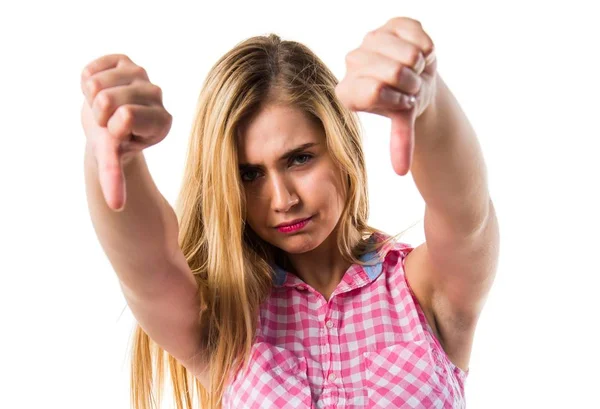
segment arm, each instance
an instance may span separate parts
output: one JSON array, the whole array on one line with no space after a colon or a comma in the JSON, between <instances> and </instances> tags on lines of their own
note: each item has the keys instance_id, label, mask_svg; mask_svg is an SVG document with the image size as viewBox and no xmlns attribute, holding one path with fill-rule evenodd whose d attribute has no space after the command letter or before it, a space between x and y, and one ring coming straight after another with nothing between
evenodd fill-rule
<instances>
[{"instance_id":1,"label":"arm","mask_svg":"<svg viewBox=\"0 0 600 409\"><path fill-rule=\"evenodd\" d=\"M416 185L426 204L425 219L425 229L426 243L414 255L420 259L413 264L419 266L414 279L428 283L424 286L429 288L434 312L440 320L468 323L476 321L494 279L499 249L499 231L497 219L487 186L485 163L476 135L460 106L438 74L436 98L415 123L416 142L413 165L411 169Z\"/></svg>"},{"instance_id":2,"label":"arm","mask_svg":"<svg viewBox=\"0 0 600 409\"><path fill-rule=\"evenodd\" d=\"M99 183L96 161L90 151L86 149L85 158L85 176L87 200L92 222L99 240L118 277L127 302L140 326L158 344L185 365L189 357L198 353L200 345L199 315L200 303L197 297L197 284L178 245L178 222L174 211L154 185L142 152L125 164L123 170L126 180L126 205L123 211L116 212L108 208ZM187 368L197 375L202 368Z\"/></svg>"},{"instance_id":3,"label":"arm","mask_svg":"<svg viewBox=\"0 0 600 409\"><path fill-rule=\"evenodd\" d=\"M117 274L119 279L124 285L137 291L153 292L157 289L154 280L149 280L162 273L156 268L164 264L164 260L174 252L177 245L178 223L172 208L160 193L150 175L143 153L139 153L135 158L123 165L126 182L127 203L123 212L116 212L108 207L99 183L97 164L88 146L85 155L85 175L87 202L92 222L101 245ZM144 274L139 273L140 267L145 267Z\"/></svg>"},{"instance_id":4,"label":"arm","mask_svg":"<svg viewBox=\"0 0 600 409\"><path fill-rule=\"evenodd\" d=\"M487 174L486 167L476 135L465 115L443 80L438 75L435 101L417 119L415 125L416 140L414 158L411 171L417 187L427 205L428 211L436 213L445 218L452 228L467 235L480 227L482 223L488 216L490 200L487 184Z\"/></svg>"},{"instance_id":5,"label":"arm","mask_svg":"<svg viewBox=\"0 0 600 409\"><path fill-rule=\"evenodd\" d=\"M425 220L426 243L413 250L405 260L406 274L420 302L427 309L431 304L434 314L452 328L463 327L472 329L494 277L498 252L498 227L494 209L487 187L485 164L475 133L454 97L437 72L437 60L433 42L418 21L403 17L389 19L384 26L367 34L360 47L346 55L347 74L336 87L337 96L350 110L371 112L391 118L390 152L394 171L404 176L410 169L418 189L426 203Z\"/></svg>"}]
</instances>

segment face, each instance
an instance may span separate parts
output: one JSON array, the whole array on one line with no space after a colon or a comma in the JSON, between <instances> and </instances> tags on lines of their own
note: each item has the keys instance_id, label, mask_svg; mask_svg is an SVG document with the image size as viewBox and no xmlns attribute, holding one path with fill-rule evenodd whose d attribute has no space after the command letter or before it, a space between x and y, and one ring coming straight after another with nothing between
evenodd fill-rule
<instances>
[{"instance_id":1,"label":"face","mask_svg":"<svg viewBox=\"0 0 600 409\"><path fill-rule=\"evenodd\" d=\"M294 108L272 105L264 109L239 132L238 139L238 159L240 166L240 174L244 187L247 206L246 222L260 238L286 252L294 254L304 253L315 249L332 237L342 211L344 203L341 172L328 153L324 131L308 119L302 111ZM301 220L287 228L277 226Z\"/></svg>"}]
</instances>

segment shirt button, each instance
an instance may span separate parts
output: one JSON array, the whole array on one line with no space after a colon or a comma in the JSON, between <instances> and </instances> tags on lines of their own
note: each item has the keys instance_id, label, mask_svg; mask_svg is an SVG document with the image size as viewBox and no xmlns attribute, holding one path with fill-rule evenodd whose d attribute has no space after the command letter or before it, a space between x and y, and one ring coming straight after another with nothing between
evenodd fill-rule
<instances>
[{"instance_id":1,"label":"shirt button","mask_svg":"<svg viewBox=\"0 0 600 409\"><path fill-rule=\"evenodd\" d=\"M297 285L296 288L296 289L301 291L306 289L306 287L305 286L300 284L301 285Z\"/></svg>"},{"instance_id":2,"label":"shirt button","mask_svg":"<svg viewBox=\"0 0 600 409\"><path fill-rule=\"evenodd\" d=\"M333 325L332 321L328 320L326 323L326 326L331 329L333 326Z\"/></svg>"},{"instance_id":3,"label":"shirt button","mask_svg":"<svg viewBox=\"0 0 600 409\"><path fill-rule=\"evenodd\" d=\"M331 382L334 382L336 379L336 375L333 373L332 373L328 376L328 380Z\"/></svg>"}]
</instances>

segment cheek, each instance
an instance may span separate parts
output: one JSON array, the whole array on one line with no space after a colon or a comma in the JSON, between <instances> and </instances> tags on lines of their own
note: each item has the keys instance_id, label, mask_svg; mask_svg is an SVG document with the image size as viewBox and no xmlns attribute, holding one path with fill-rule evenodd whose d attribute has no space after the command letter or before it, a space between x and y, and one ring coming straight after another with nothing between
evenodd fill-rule
<instances>
[{"instance_id":1,"label":"cheek","mask_svg":"<svg viewBox=\"0 0 600 409\"><path fill-rule=\"evenodd\" d=\"M315 172L310 172L302 181L302 189L303 197L308 204L326 206L332 211L343 205L343 198L344 194L342 190L341 181L337 171L331 163L315 169Z\"/></svg>"},{"instance_id":2,"label":"cheek","mask_svg":"<svg viewBox=\"0 0 600 409\"><path fill-rule=\"evenodd\" d=\"M258 193L250 190L245 194L246 202L246 219L249 225L255 230L260 227L263 222L267 219L267 210L265 202Z\"/></svg>"},{"instance_id":3,"label":"cheek","mask_svg":"<svg viewBox=\"0 0 600 409\"><path fill-rule=\"evenodd\" d=\"M333 172L330 176L329 183L329 188L330 194L329 193L330 206L332 207L332 211L336 213L335 214L336 220L340 215L343 210L346 198L345 190L343 187L341 179L338 172Z\"/></svg>"}]
</instances>

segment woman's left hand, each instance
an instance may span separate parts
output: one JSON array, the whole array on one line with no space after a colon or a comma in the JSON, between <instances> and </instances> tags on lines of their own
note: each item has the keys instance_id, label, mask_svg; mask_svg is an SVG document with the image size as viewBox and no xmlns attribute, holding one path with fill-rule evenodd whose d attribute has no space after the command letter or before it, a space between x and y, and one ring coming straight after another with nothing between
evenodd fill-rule
<instances>
[{"instance_id":1,"label":"woman's left hand","mask_svg":"<svg viewBox=\"0 0 600 409\"><path fill-rule=\"evenodd\" d=\"M436 60L433 42L423 29L420 22L412 19L399 17L391 19L383 26L366 34L360 47L346 54L347 73L335 90L338 97L345 106L356 111L364 111L389 117L392 123L390 150L393 168L398 175L406 175L410 169L415 143L414 127L416 118L424 112L434 99L436 88Z\"/></svg>"}]
</instances>

